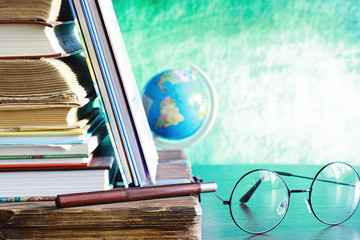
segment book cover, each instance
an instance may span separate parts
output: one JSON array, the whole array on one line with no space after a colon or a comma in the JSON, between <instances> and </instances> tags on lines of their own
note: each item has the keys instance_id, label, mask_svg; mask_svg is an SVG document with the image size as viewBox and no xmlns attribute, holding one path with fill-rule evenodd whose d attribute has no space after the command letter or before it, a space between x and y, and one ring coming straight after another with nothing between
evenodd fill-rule
<instances>
[{"instance_id":1,"label":"book cover","mask_svg":"<svg viewBox=\"0 0 360 240\"><path fill-rule=\"evenodd\" d=\"M84 13L81 1L71 1L73 10L76 15L80 32L84 41L84 50L88 56L89 70L94 77L94 82L96 86L97 93L101 99L100 103L103 107L103 111L109 131L109 138L113 146L115 158L118 164L119 170L124 186L127 187L133 183L138 186L137 178L133 178L132 163L126 154L127 148L124 140L126 137L123 129L125 125L118 124L115 115L116 113L111 104L110 96L106 88L100 64L97 58L94 44L92 43L90 30L87 22L87 18Z\"/></svg>"},{"instance_id":2,"label":"book cover","mask_svg":"<svg viewBox=\"0 0 360 240\"><path fill-rule=\"evenodd\" d=\"M86 1L81 1L84 16L86 17L86 21L82 26L90 33L84 37L85 44L90 53L90 60L94 63L96 79L99 86L99 94L103 96L105 109L110 121L110 128L114 136L114 145L124 148L129 173L125 170L125 174L130 176L135 186L143 185L147 178L147 170L143 163L141 154L134 130L134 126L131 119L129 107L123 87L119 79L118 70L115 68L112 54L107 44L108 40L96 5L92 2ZM118 143L121 138L121 145Z\"/></svg>"},{"instance_id":3,"label":"book cover","mask_svg":"<svg viewBox=\"0 0 360 240\"><path fill-rule=\"evenodd\" d=\"M130 115L132 119L136 133L137 140L141 146L140 149L142 151L144 164L149 172L150 181L155 182L156 172L157 170L158 156L151 132L147 122L147 119L141 99L127 54L115 12L111 0L103 0L101 1L96 1L98 5L98 11L100 11L102 19L104 23L105 31L109 40L109 44L116 62L117 69L119 70L120 77L119 81L122 83L130 110Z\"/></svg>"}]
</instances>

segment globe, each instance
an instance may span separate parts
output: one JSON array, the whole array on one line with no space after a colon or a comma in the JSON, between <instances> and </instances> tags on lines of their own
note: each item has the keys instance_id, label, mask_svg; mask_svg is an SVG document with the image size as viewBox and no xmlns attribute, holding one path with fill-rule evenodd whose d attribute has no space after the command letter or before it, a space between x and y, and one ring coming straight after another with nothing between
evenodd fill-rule
<instances>
[{"instance_id":1,"label":"globe","mask_svg":"<svg viewBox=\"0 0 360 240\"><path fill-rule=\"evenodd\" d=\"M204 136L212 126L216 113L217 106L216 93L212 84L208 76L201 70L193 65L192 71L172 70L167 70L157 74L149 80L144 89L142 95L142 100L150 128L154 135L155 144L160 147L169 149L172 148L182 148L192 144Z\"/></svg>"}]
</instances>

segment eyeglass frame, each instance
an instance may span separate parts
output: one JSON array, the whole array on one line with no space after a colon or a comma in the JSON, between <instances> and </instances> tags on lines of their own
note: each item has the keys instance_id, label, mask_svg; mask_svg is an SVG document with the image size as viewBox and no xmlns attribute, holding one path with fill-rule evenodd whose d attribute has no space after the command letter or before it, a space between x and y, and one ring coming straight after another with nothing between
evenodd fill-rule
<instances>
[{"instance_id":1,"label":"eyeglass frame","mask_svg":"<svg viewBox=\"0 0 360 240\"><path fill-rule=\"evenodd\" d=\"M316 179L323 170L330 165L337 163L343 164L351 168L355 172L357 177L360 183L360 176L357 170L351 165L347 163L339 161L334 161L336 162L331 162L325 165L317 172L313 178L311 177L303 176L281 171L274 171L266 169L255 169L250 171L246 173L237 181L232 190L229 200L225 200L218 195L214 191L213 193L224 205L228 205L229 207L230 214L234 223L242 230L248 233L253 234L262 234L270 231L277 227L281 223L285 217L288 211L290 204L290 198L292 193L303 193L308 191L309 195L308 199L305 199L307 206L315 217L317 219L321 222L327 225L332 225L332 226L341 224L345 222L353 216L357 209L360 203L360 197L358 200L353 212L345 219L343 221L333 224L328 223L319 218L316 214L312 206L311 201L311 197L312 189ZM281 219L274 226L267 230L260 232L252 232L245 229L240 226L236 221L233 215L231 208L232 198L235 190L238 184L248 175L257 171L267 171L274 174L281 179L287 189L288 199L286 210ZM312 180L310 187L307 189L295 189L291 190L282 176L295 177L305 179ZM194 181L199 182L204 182L202 178L198 176L193 176ZM319 180L321 181L330 182L338 184L342 184L341 183L324 180ZM252 187L256 186L254 192L259 184L256 184ZM251 189L241 198L242 199ZM252 193L248 199L251 197Z\"/></svg>"}]
</instances>

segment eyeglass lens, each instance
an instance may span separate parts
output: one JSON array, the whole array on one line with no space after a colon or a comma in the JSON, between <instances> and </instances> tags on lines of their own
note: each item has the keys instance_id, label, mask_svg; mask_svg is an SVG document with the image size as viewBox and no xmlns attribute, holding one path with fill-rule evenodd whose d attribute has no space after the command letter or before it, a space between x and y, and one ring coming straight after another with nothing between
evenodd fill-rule
<instances>
[{"instance_id":1,"label":"eyeglass lens","mask_svg":"<svg viewBox=\"0 0 360 240\"><path fill-rule=\"evenodd\" d=\"M237 183L234 188L230 198L230 209L231 215L235 223L243 230L250 233L262 233L270 230L278 225L284 217L288 209L289 197L289 192L285 182L278 175L273 172L265 170L256 170L244 175ZM244 199L243 196L252 196L248 199Z\"/></svg>"},{"instance_id":2,"label":"eyeglass lens","mask_svg":"<svg viewBox=\"0 0 360 240\"><path fill-rule=\"evenodd\" d=\"M359 177L357 172L349 165L340 162L336 162L325 166L316 176L313 181L311 188L310 202L314 215L321 221L327 224L331 224L332 225L342 223L352 216L356 209L359 203Z\"/></svg>"}]
</instances>

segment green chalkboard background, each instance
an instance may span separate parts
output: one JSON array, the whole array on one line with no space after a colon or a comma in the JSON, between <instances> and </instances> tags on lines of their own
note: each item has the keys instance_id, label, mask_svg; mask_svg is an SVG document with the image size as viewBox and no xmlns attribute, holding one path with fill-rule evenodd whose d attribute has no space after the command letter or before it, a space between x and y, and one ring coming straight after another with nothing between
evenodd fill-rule
<instances>
[{"instance_id":1,"label":"green chalkboard background","mask_svg":"<svg viewBox=\"0 0 360 240\"><path fill-rule=\"evenodd\" d=\"M192 164L267 163L321 163L340 160L360 165L360 5L358 0L172 0L113 0L117 16L140 92L151 77L157 73L169 69L190 70L190 64L196 65L202 69L211 77L219 95L219 112L214 126L208 135L200 142L185 149Z\"/></svg>"}]
</instances>

